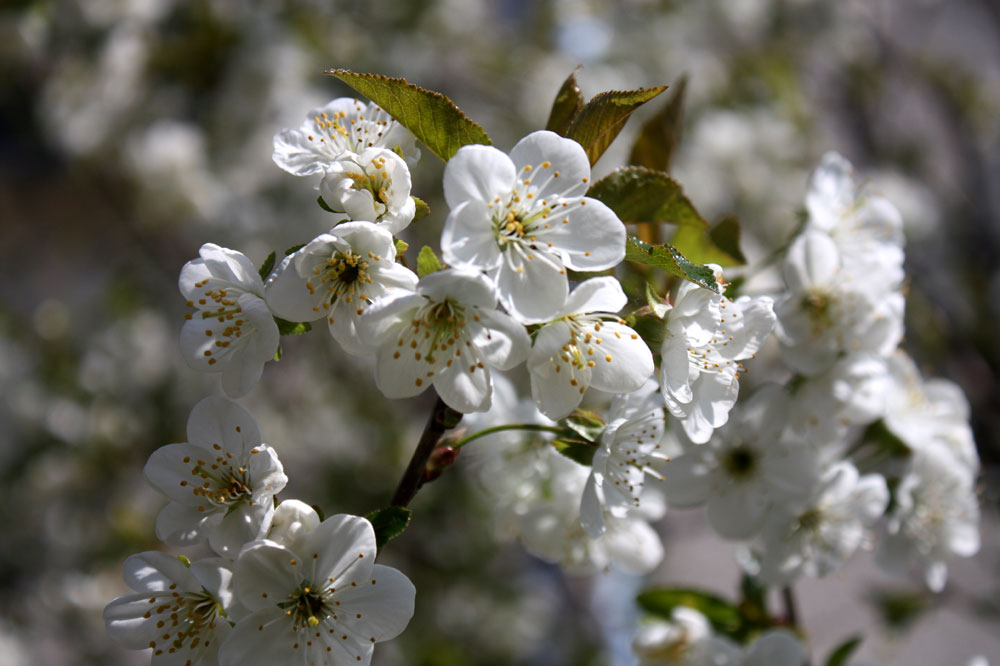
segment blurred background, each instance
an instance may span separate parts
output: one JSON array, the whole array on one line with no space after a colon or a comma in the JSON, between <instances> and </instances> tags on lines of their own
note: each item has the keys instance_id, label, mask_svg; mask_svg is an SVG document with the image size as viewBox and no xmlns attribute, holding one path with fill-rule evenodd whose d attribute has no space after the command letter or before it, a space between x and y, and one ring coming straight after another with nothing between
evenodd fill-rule
<instances>
[{"instance_id":1,"label":"blurred background","mask_svg":"<svg viewBox=\"0 0 1000 666\"><path fill-rule=\"evenodd\" d=\"M868 637L858 654L869 663L915 666L961 665L978 653L1000 665L1000 554L997 524L1000 421L1000 6L993 0L704 0L678 3L661 0L286 0L6 0L0 9L0 604L0 665L144 664L150 657L121 649L105 634L100 611L122 593L121 562L130 553L159 548L152 522L163 501L140 474L149 453L162 444L183 441L188 410L205 395L219 392L218 379L186 369L176 347L185 308L176 286L178 271L208 241L241 250L256 262L327 230L310 182L285 174L271 162L272 137L281 127L298 127L309 109L350 91L321 72L332 67L397 76L448 95L505 150L527 132L543 127L558 86L576 66L584 94L688 81L683 140L671 170L707 219L735 213L743 220L750 263L784 242L797 223L810 172L824 151L836 149L903 211L907 234L907 348L926 375L947 377L964 387L982 460L983 549L973 560L955 563L948 590L931 598L917 581L893 580L877 573L863 554L835 578L802 584L802 614L818 656L859 629ZM577 580L495 539L484 497L460 467L425 489L413 505L418 520L385 553L384 561L405 571L418 587L417 614L404 636L376 649L375 664L623 664L639 582L612 574ZM362 514L385 505L417 439L433 397L389 404L376 392L365 360L347 356L322 330L283 343L285 353L246 400L291 477L286 493L336 512ZM701 513L671 512L660 524L668 556L652 581L705 586L732 597L739 578L730 547L707 533ZM427 150L414 174L414 194L429 202L433 214L403 233L410 244L435 243L447 211L440 192L441 164ZM595 170L598 176L621 164L643 119L661 107L642 108Z\"/></svg>"}]
</instances>

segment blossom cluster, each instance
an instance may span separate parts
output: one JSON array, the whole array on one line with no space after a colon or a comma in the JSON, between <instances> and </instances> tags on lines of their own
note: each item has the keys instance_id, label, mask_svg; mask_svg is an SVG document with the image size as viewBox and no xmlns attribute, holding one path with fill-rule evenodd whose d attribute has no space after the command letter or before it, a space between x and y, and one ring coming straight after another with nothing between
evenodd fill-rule
<instances>
[{"instance_id":1,"label":"blossom cluster","mask_svg":"<svg viewBox=\"0 0 1000 666\"><path fill-rule=\"evenodd\" d=\"M614 272L626 255L626 226L609 206L591 195L590 159L581 144L550 131L531 132L506 153L491 146L463 145L446 164L443 185L448 212L440 239L441 263L430 247L421 252L419 275L408 268L398 236L418 215L410 171L420 157L413 135L376 105L338 98L274 137L274 163L289 173L316 181L321 205L331 213L330 229L258 269L241 253L209 243L181 271L179 287L191 309L181 333L181 350L192 369L221 373L223 392L238 399L260 382L266 362L279 357L279 336L324 320L333 339L349 354L372 358L374 384L388 398L415 397L430 388L476 432L455 445L490 436L474 449L475 472L493 499L499 530L539 557L579 574L611 568L644 575L660 564L664 549L653 525L669 507L706 506L708 523L721 537L745 543L741 559L750 574L771 585L832 573L879 528L879 561L893 569L921 566L932 590L944 586L947 558L977 551L976 456L963 395L949 382L925 382L898 346L903 335L903 253L900 215L889 201L857 185L846 159L827 154L810 183L805 224L783 253L783 290L729 297L720 266L706 266L716 289L688 280L637 309ZM215 556L194 561L146 552L128 560L125 580L136 593L117 599L105 611L110 632L130 648L152 647L154 664L369 663L374 643L399 635L414 612L414 588L402 573L375 563L375 533L367 519L340 514L324 520L302 501L274 499L287 483L281 464L247 411L228 398L211 397L193 408L186 443L164 446L150 457L145 476L170 501L156 520L157 536L173 547L207 544ZM706 663L801 664L803 648L785 632L766 633L745 649L706 634L704 619L679 613L671 626L646 627L634 643L642 663L679 663L656 655L705 653ZM773 375L790 381L761 383L738 404L741 376L766 344L780 351Z\"/></svg>"}]
</instances>

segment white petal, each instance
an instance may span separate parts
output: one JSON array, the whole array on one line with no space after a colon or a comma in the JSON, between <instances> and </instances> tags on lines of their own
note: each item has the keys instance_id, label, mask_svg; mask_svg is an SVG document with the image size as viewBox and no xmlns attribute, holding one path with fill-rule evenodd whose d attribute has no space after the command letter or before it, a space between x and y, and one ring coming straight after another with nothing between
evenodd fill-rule
<instances>
[{"instance_id":1,"label":"white petal","mask_svg":"<svg viewBox=\"0 0 1000 666\"><path fill-rule=\"evenodd\" d=\"M194 466L199 458L208 460L208 451L204 448L185 443L165 445L153 451L144 468L145 477L150 484L173 501L194 507L204 503L200 496L191 492L194 488L192 472ZM190 461L185 463L185 458Z\"/></svg>"},{"instance_id":2,"label":"white petal","mask_svg":"<svg viewBox=\"0 0 1000 666\"><path fill-rule=\"evenodd\" d=\"M644 521L636 519L623 519L615 522L602 537L602 544L615 564L628 573L639 574L649 573L659 565L663 558L663 546L654 529Z\"/></svg>"},{"instance_id":3,"label":"white petal","mask_svg":"<svg viewBox=\"0 0 1000 666\"><path fill-rule=\"evenodd\" d=\"M261 608L239 622L222 645L219 652L219 666L259 666L270 665L305 666L305 655L300 642L305 640L301 631L292 631L293 623L284 615L285 611L273 605L267 608ZM300 649L292 648L295 644L300 644Z\"/></svg>"},{"instance_id":4,"label":"white petal","mask_svg":"<svg viewBox=\"0 0 1000 666\"><path fill-rule=\"evenodd\" d=\"M452 408L463 413L486 411L491 405L492 385L488 368L479 368L475 361L479 355L463 355L462 360L440 370L434 378L434 386L441 399Z\"/></svg>"},{"instance_id":5,"label":"white petal","mask_svg":"<svg viewBox=\"0 0 1000 666\"><path fill-rule=\"evenodd\" d=\"M594 345L598 352L594 355L595 365L592 371L591 384L594 388L611 393L627 393L637 390L654 374L654 364L652 354L644 341L630 327L614 322L603 322L597 335L602 342Z\"/></svg>"},{"instance_id":6,"label":"white petal","mask_svg":"<svg viewBox=\"0 0 1000 666\"><path fill-rule=\"evenodd\" d=\"M788 630L780 629L773 629L765 632L749 647L743 661L743 666L799 666L804 663L806 655L799 640L792 635Z\"/></svg>"},{"instance_id":7,"label":"white petal","mask_svg":"<svg viewBox=\"0 0 1000 666\"><path fill-rule=\"evenodd\" d=\"M561 313L562 315L597 312L616 313L626 305L628 300L620 284L616 278L609 276L589 278L581 283L571 292Z\"/></svg>"},{"instance_id":8,"label":"white petal","mask_svg":"<svg viewBox=\"0 0 1000 666\"><path fill-rule=\"evenodd\" d=\"M253 610L274 608L275 604L288 600L288 595L294 593L303 579L304 564L296 553L274 542L266 541L258 541L248 545L242 550L236 563L234 579L236 595L240 602L248 609Z\"/></svg>"},{"instance_id":9,"label":"white petal","mask_svg":"<svg viewBox=\"0 0 1000 666\"><path fill-rule=\"evenodd\" d=\"M272 158L276 165L295 176L306 176L323 172L333 160L329 157L318 153L314 148L314 142L309 140L307 134L300 130L292 129L284 129L274 136L273 145L274 149Z\"/></svg>"},{"instance_id":10,"label":"white petal","mask_svg":"<svg viewBox=\"0 0 1000 666\"><path fill-rule=\"evenodd\" d=\"M736 540L746 539L752 536L760 529L768 504L754 486L749 483L731 484L723 494L712 495L708 502L707 518L711 526L721 536L727 539Z\"/></svg>"},{"instance_id":11,"label":"white petal","mask_svg":"<svg viewBox=\"0 0 1000 666\"><path fill-rule=\"evenodd\" d=\"M230 559L234 559L245 544L262 537L268 529L274 509L270 496L266 502L260 503L250 506L246 503L242 503L228 509L221 521L209 534L209 545L217 554Z\"/></svg>"},{"instance_id":12,"label":"white petal","mask_svg":"<svg viewBox=\"0 0 1000 666\"><path fill-rule=\"evenodd\" d=\"M380 642L394 638L405 629L414 612L415 588L405 575L393 568L376 564L371 570L370 578L359 582L357 587L338 588L334 597L346 611L343 618L337 622L342 622L363 640Z\"/></svg>"},{"instance_id":13,"label":"white petal","mask_svg":"<svg viewBox=\"0 0 1000 666\"><path fill-rule=\"evenodd\" d=\"M157 551L148 551L128 557L123 566L125 583L132 589L138 592L160 592L167 591L171 585L180 582L183 588L191 586L192 578L188 569L178 557ZM188 586L183 585L186 581Z\"/></svg>"},{"instance_id":14,"label":"white petal","mask_svg":"<svg viewBox=\"0 0 1000 666\"><path fill-rule=\"evenodd\" d=\"M326 519L304 538L301 555L306 559L307 571L312 572L313 582L328 584L336 588L349 585L351 581L359 583L367 580L376 556L376 545L374 531L371 522L355 515L339 514ZM328 582L328 578L333 578L333 582Z\"/></svg>"},{"instance_id":15,"label":"white petal","mask_svg":"<svg viewBox=\"0 0 1000 666\"><path fill-rule=\"evenodd\" d=\"M801 293L809 290L814 287L820 287L830 284L840 269L840 256L834 241L826 234L816 231L807 231L794 240L788 251L784 266L784 275L786 283L792 292Z\"/></svg>"},{"instance_id":16,"label":"white petal","mask_svg":"<svg viewBox=\"0 0 1000 666\"><path fill-rule=\"evenodd\" d=\"M189 546L199 543L204 540L214 525L220 521L222 515L218 513L199 512L197 507L186 506L171 501L158 514L156 519L155 532L159 539L170 545L177 546Z\"/></svg>"},{"instance_id":17,"label":"white petal","mask_svg":"<svg viewBox=\"0 0 1000 666\"><path fill-rule=\"evenodd\" d=\"M202 400L192 409L187 426L188 442L211 450L216 443L242 461L250 455L251 450L262 443L259 429L251 414L237 402L218 396L211 396Z\"/></svg>"},{"instance_id":18,"label":"white petal","mask_svg":"<svg viewBox=\"0 0 1000 666\"><path fill-rule=\"evenodd\" d=\"M581 271L596 271L614 267L622 261L625 255L626 235L625 227L614 212L600 201L584 197L578 203L569 205L565 214L557 207L549 218L551 226L549 230L537 234L539 238L554 244L553 250L558 252L567 267Z\"/></svg>"},{"instance_id":19,"label":"white petal","mask_svg":"<svg viewBox=\"0 0 1000 666\"><path fill-rule=\"evenodd\" d=\"M497 291L504 308L514 317L524 323L535 323L547 321L563 308L568 294L568 280L559 262L548 252L542 250L534 251L532 259L528 259L519 252L510 250L504 254L504 263L497 277Z\"/></svg>"},{"instance_id":20,"label":"white petal","mask_svg":"<svg viewBox=\"0 0 1000 666\"><path fill-rule=\"evenodd\" d=\"M515 166L517 178L529 178L537 189L536 196L540 199L544 199L559 196L567 198L583 196L589 188L591 172L589 159L581 145L572 139L565 138L553 132L544 130L534 132L521 139L511 151L510 158ZM552 176L558 172L557 178ZM525 165L531 169L525 170Z\"/></svg>"},{"instance_id":21,"label":"white petal","mask_svg":"<svg viewBox=\"0 0 1000 666\"><path fill-rule=\"evenodd\" d=\"M435 301L442 301L449 297L461 304L472 305L487 310L495 309L496 303L492 285L488 278L479 272L455 269L446 269L432 273L421 278L418 284L418 292Z\"/></svg>"},{"instance_id":22,"label":"white petal","mask_svg":"<svg viewBox=\"0 0 1000 666\"><path fill-rule=\"evenodd\" d=\"M306 285L307 280L299 275L296 266L297 252L285 257L269 278L265 286L266 301L268 306L275 315L284 319L295 322L313 321L325 315L321 305L328 296L321 290L315 288L311 293Z\"/></svg>"},{"instance_id":23,"label":"white petal","mask_svg":"<svg viewBox=\"0 0 1000 666\"><path fill-rule=\"evenodd\" d=\"M473 343L478 349L486 364L501 370L507 370L523 362L527 356L531 342L525 328L509 317L497 311L476 308L474 312L480 321L469 324L471 330L479 328L473 339Z\"/></svg>"},{"instance_id":24,"label":"white petal","mask_svg":"<svg viewBox=\"0 0 1000 666\"><path fill-rule=\"evenodd\" d=\"M482 270L493 273L500 263L502 256L496 240L494 228L486 204L475 200L470 200L453 208L446 219L441 238L442 259L448 264L455 267Z\"/></svg>"},{"instance_id":25,"label":"white petal","mask_svg":"<svg viewBox=\"0 0 1000 666\"><path fill-rule=\"evenodd\" d=\"M598 539L606 530L603 505L598 495L597 484L593 471L588 478L582 497L580 507L580 523L584 530L591 539Z\"/></svg>"},{"instance_id":26,"label":"white petal","mask_svg":"<svg viewBox=\"0 0 1000 666\"><path fill-rule=\"evenodd\" d=\"M510 192L517 176L514 165L508 156L496 149L488 146L468 145L459 149L446 165L443 178L444 195L450 209L467 201L474 200L486 203L491 202L495 197L504 195Z\"/></svg>"}]
</instances>

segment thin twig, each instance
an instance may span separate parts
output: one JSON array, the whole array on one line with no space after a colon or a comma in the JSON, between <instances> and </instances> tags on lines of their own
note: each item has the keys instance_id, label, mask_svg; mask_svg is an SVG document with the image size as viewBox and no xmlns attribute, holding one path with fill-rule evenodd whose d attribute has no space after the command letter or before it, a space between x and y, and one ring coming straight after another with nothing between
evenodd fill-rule
<instances>
[{"instance_id":1,"label":"thin twig","mask_svg":"<svg viewBox=\"0 0 1000 666\"><path fill-rule=\"evenodd\" d=\"M415 450L391 500L391 505L404 507L408 505L423 484L426 465L435 447L446 430L455 425L456 420L453 418L457 413L446 405L439 396L436 402Z\"/></svg>"}]
</instances>

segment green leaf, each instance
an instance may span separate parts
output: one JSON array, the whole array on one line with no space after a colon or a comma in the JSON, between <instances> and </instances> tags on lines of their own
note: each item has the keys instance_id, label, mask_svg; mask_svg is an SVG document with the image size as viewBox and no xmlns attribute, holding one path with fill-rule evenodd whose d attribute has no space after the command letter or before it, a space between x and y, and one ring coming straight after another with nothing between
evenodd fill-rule
<instances>
[{"instance_id":1,"label":"green leaf","mask_svg":"<svg viewBox=\"0 0 1000 666\"><path fill-rule=\"evenodd\" d=\"M325 72L343 81L376 103L411 132L433 153L445 161L449 160L461 146L472 144L492 145L491 140L481 126L471 120L446 96L414 85L401 78L392 78L379 75L355 73L341 68Z\"/></svg>"},{"instance_id":2,"label":"green leaf","mask_svg":"<svg viewBox=\"0 0 1000 666\"><path fill-rule=\"evenodd\" d=\"M626 319L629 325L640 337L652 351L658 352L662 346L664 338L665 328L664 321L659 316L639 316Z\"/></svg>"},{"instance_id":3,"label":"green leaf","mask_svg":"<svg viewBox=\"0 0 1000 666\"><path fill-rule=\"evenodd\" d=\"M596 163L618 134L633 111L646 102L656 97L665 90L666 85L629 91L609 91L596 95L576 114L567 130L565 135L581 144L585 150L592 166Z\"/></svg>"},{"instance_id":4,"label":"green leaf","mask_svg":"<svg viewBox=\"0 0 1000 666\"><path fill-rule=\"evenodd\" d=\"M299 244L291 247L284 251L284 255L287 256L292 254L300 249L307 244Z\"/></svg>"},{"instance_id":5,"label":"green leaf","mask_svg":"<svg viewBox=\"0 0 1000 666\"><path fill-rule=\"evenodd\" d=\"M418 197L412 196L411 198L414 200L416 209L413 220L414 222L423 218L430 214L430 209L427 203Z\"/></svg>"},{"instance_id":6,"label":"green leaf","mask_svg":"<svg viewBox=\"0 0 1000 666\"><path fill-rule=\"evenodd\" d=\"M718 293L720 288L713 272L710 268L690 262L677 250L669 244L657 245L651 245L644 242L635 237L629 237L626 248L626 260L659 268L670 274L687 280Z\"/></svg>"},{"instance_id":7,"label":"green leaf","mask_svg":"<svg viewBox=\"0 0 1000 666\"><path fill-rule=\"evenodd\" d=\"M275 351L273 358L274 362L278 362L282 359L283 351L281 345L279 344Z\"/></svg>"},{"instance_id":8,"label":"green leaf","mask_svg":"<svg viewBox=\"0 0 1000 666\"><path fill-rule=\"evenodd\" d=\"M318 196L317 201L318 205L325 211L332 213L336 213L325 201L322 196Z\"/></svg>"},{"instance_id":9,"label":"green leaf","mask_svg":"<svg viewBox=\"0 0 1000 666\"><path fill-rule=\"evenodd\" d=\"M276 258L276 253L272 251L267 257L259 269L259 274L262 280L265 280L271 272L274 266Z\"/></svg>"},{"instance_id":10,"label":"green leaf","mask_svg":"<svg viewBox=\"0 0 1000 666\"><path fill-rule=\"evenodd\" d=\"M404 241L400 239L395 239L394 244L396 253L396 257L402 257L409 248L409 244Z\"/></svg>"},{"instance_id":11,"label":"green leaf","mask_svg":"<svg viewBox=\"0 0 1000 666\"><path fill-rule=\"evenodd\" d=\"M418 277L423 277L432 273L442 270L443 266L433 250L428 246L423 246L418 254L417 265L417 271Z\"/></svg>"},{"instance_id":12,"label":"green leaf","mask_svg":"<svg viewBox=\"0 0 1000 666\"><path fill-rule=\"evenodd\" d=\"M412 513L407 507L393 506L374 511L365 516L374 528L377 549L381 550L386 543L400 534L408 527Z\"/></svg>"},{"instance_id":13,"label":"green leaf","mask_svg":"<svg viewBox=\"0 0 1000 666\"><path fill-rule=\"evenodd\" d=\"M629 164L642 166L668 172L672 156L679 142L682 129L683 103L687 80L687 76L682 76L678 83L674 88L666 106L645 124L634 144L629 159Z\"/></svg>"},{"instance_id":14,"label":"green leaf","mask_svg":"<svg viewBox=\"0 0 1000 666\"><path fill-rule=\"evenodd\" d=\"M305 333L311 330L311 324L308 322L293 322L277 317L273 317L278 327L280 335L296 335Z\"/></svg>"},{"instance_id":15,"label":"green leaf","mask_svg":"<svg viewBox=\"0 0 1000 666\"><path fill-rule=\"evenodd\" d=\"M601 201L613 210L624 223L651 223L664 222L701 228L708 228L709 224L700 214L684 193L680 185L666 173L639 166L619 168L595 183L586 195Z\"/></svg>"},{"instance_id":16,"label":"green leaf","mask_svg":"<svg viewBox=\"0 0 1000 666\"><path fill-rule=\"evenodd\" d=\"M697 263L713 263L722 266L740 266L747 263L739 245L741 226L739 220L734 217L726 217L709 230L687 227L680 227L670 242L691 261Z\"/></svg>"},{"instance_id":17,"label":"green leaf","mask_svg":"<svg viewBox=\"0 0 1000 666\"><path fill-rule=\"evenodd\" d=\"M553 447L561 454L577 462L586 466L592 465L593 458L595 453L598 448L596 444L584 441L572 439L556 439L551 442Z\"/></svg>"},{"instance_id":18,"label":"green leaf","mask_svg":"<svg viewBox=\"0 0 1000 666\"><path fill-rule=\"evenodd\" d=\"M564 82L559 90L553 103L545 129L558 133L562 136L566 136L573 119L584 106L585 100L577 83L574 70Z\"/></svg>"},{"instance_id":19,"label":"green leaf","mask_svg":"<svg viewBox=\"0 0 1000 666\"><path fill-rule=\"evenodd\" d=\"M637 597L638 604L649 613L670 620L673 609L680 606L692 608L703 614L717 632L729 636L740 634L744 621L743 615L736 606L711 593L691 588L660 588L645 591Z\"/></svg>"},{"instance_id":20,"label":"green leaf","mask_svg":"<svg viewBox=\"0 0 1000 666\"><path fill-rule=\"evenodd\" d=\"M835 648L825 662L825 666L846 666L848 660L852 655L863 640L863 636L857 635L849 638Z\"/></svg>"}]
</instances>

